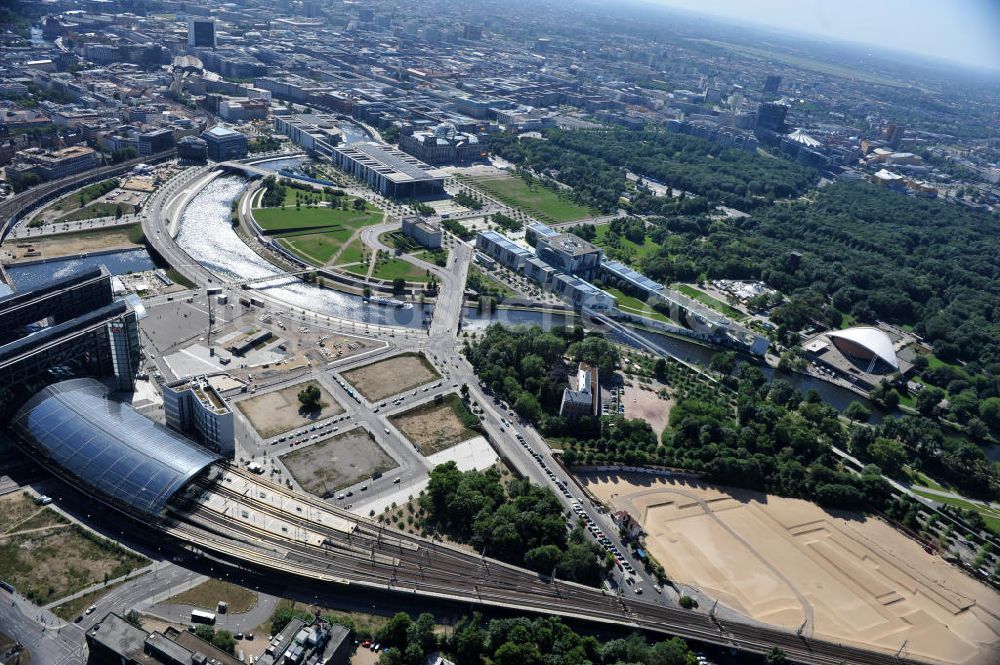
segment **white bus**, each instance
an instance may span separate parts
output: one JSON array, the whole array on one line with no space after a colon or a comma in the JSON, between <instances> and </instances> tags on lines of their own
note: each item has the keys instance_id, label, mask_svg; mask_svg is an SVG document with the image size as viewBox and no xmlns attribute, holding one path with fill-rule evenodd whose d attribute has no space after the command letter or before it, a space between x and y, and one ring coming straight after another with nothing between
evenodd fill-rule
<instances>
[{"instance_id":1,"label":"white bus","mask_svg":"<svg viewBox=\"0 0 1000 665\"><path fill-rule=\"evenodd\" d=\"M192 610L191 615L191 621L194 623L202 623L212 625L215 623L216 618L215 614L200 610Z\"/></svg>"}]
</instances>

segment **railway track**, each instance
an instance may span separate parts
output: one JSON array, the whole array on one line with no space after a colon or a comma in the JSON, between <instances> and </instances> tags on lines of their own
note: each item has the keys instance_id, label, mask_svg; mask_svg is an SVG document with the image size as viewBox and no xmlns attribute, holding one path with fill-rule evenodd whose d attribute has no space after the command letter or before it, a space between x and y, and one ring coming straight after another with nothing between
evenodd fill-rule
<instances>
[{"instance_id":1,"label":"railway track","mask_svg":"<svg viewBox=\"0 0 1000 665\"><path fill-rule=\"evenodd\" d=\"M177 153L175 148L155 154L137 158L117 164L103 166L95 169L37 185L0 203L0 240L6 237L14 223L28 210L68 190L88 183L117 175L126 171L139 164L149 164L173 157Z\"/></svg>"},{"instance_id":2,"label":"railway track","mask_svg":"<svg viewBox=\"0 0 1000 665\"><path fill-rule=\"evenodd\" d=\"M251 492L241 493L226 483L201 479L194 486L200 491L212 491L229 501L323 538L323 544L294 540L237 520L191 500L172 515L178 522L175 535L213 553L307 578L480 604L626 626L762 653L777 645L794 661L819 665L846 663L870 665L898 665L919 662L887 652L874 651L812 638L807 639L778 628L716 620L706 614L613 595L601 590L567 582L549 580L526 570L408 534L394 533L381 525L234 468L225 469L233 475L297 503L347 520L354 525L348 532L322 523L309 512L287 512Z\"/></svg>"}]
</instances>

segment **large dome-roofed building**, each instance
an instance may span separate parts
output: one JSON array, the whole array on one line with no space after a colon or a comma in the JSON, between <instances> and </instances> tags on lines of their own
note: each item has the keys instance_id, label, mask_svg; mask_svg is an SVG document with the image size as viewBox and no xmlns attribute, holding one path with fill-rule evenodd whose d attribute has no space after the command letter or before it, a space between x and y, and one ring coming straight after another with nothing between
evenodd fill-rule
<instances>
[{"instance_id":1,"label":"large dome-roofed building","mask_svg":"<svg viewBox=\"0 0 1000 665\"><path fill-rule=\"evenodd\" d=\"M873 327L856 327L827 333L834 346L843 353L863 361L871 361L872 365L868 369L869 374L876 368L874 364L880 361L895 370L899 370L899 364L892 341L884 331Z\"/></svg>"},{"instance_id":2,"label":"large dome-roofed building","mask_svg":"<svg viewBox=\"0 0 1000 665\"><path fill-rule=\"evenodd\" d=\"M127 513L146 519L160 517L170 499L216 460L218 456L136 412L129 405L109 399L107 387L93 379L72 379L48 386L26 402L10 421L11 429L22 445L30 450L34 459L73 485Z\"/></svg>"},{"instance_id":3,"label":"large dome-roofed building","mask_svg":"<svg viewBox=\"0 0 1000 665\"><path fill-rule=\"evenodd\" d=\"M896 353L894 339L889 333L879 328L868 326L858 326L841 330L831 330L816 336L803 344L802 349L807 358L811 359L816 372L822 375L839 377L865 390L870 390L880 382L897 374L904 378L912 368L912 363L902 359Z\"/></svg>"}]
</instances>

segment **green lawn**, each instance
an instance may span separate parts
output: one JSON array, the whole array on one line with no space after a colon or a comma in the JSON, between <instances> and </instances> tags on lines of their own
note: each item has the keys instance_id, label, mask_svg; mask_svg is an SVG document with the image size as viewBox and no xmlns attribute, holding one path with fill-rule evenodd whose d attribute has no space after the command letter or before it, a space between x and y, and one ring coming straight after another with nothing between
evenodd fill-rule
<instances>
[{"instance_id":1,"label":"green lawn","mask_svg":"<svg viewBox=\"0 0 1000 665\"><path fill-rule=\"evenodd\" d=\"M439 256L443 257L446 264L448 257L448 250L443 248L436 250L431 250L425 249L412 253L412 257L422 260L431 264L437 265L436 261Z\"/></svg>"},{"instance_id":2,"label":"green lawn","mask_svg":"<svg viewBox=\"0 0 1000 665\"><path fill-rule=\"evenodd\" d=\"M928 492L912 489L915 494L938 502L959 508L978 512L982 517L987 529L994 533L995 535L1000 536L1000 511L996 511L984 506L979 505L963 499L954 498L941 496Z\"/></svg>"},{"instance_id":3,"label":"green lawn","mask_svg":"<svg viewBox=\"0 0 1000 665\"><path fill-rule=\"evenodd\" d=\"M611 225L603 224L596 227L596 236L594 240L594 244L609 251L609 255L614 252L616 258L633 266L639 261L652 255L660 249L660 245L647 236L642 245L637 244L622 236L620 237L616 247L609 244L608 235ZM615 249L621 250L615 253Z\"/></svg>"},{"instance_id":4,"label":"green lawn","mask_svg":"<svg viewBox=\"0 0 1000 665\"><path fill-rule=\"evenodd\" d=\"M321 201L328 200L322 189L318 189L305 184L299 184L298 186L286 185L284 202L285 206L294 208L299 199L304 207L307 198L317 199ZM346 194L346 199L349 204L353 202L354 197ZM340 189L336 185L333 189ZM337 198L343 199L342 196ZM298 198L295 194L298 193Z\"/></svg>"},{"instance_id":5,"label":"green lawn","mask_svg":"<svg viewBox=\"0 0 1000 665\"><path fill-rule=\"evenodd\" d=\"M858 323L856 318L854 315L847 313L842 313L842 319L840 327L842 329L846 329L854 326Z\"/></svg>"},{"instance_id":6,"label":"green lawn","mask_svg":"<svg viewBox=\"0 0 1000 665\"><path fill-rule=\"evenodd\" d=\"M510 176L472 178L472 184L507 204L519 208L544 221L555 222L568 222L600 214L579 205L538 184L529 187L521 178Z\"/></svg>"},{"instance_id":7,"label":"green lawn","mask_svg":"<svg viewBox=\"0 0 1000 665\"><path fill-rule=\"evenodd\" d=\"M928 369L934 369L947 366L956 369L960 369L959 365L953 363L949 363L941 360L932 353L928 353L926 356L928 360Z\"/></svg>"},{"instance_id":8,"label":"green lawn","mask_svg":"<svg viewBox=\"0 0 1000 665\"><path fill-rule=\"evenodd\" d=\"M910 475L911 482L933 489L944 491L952 491L947 488L924 473L919 471L913 471Z\"/></svg>"},{"instance_id":9,"label":"green lawn","mask_svg":"<svg viewBox=\"0 0 1000 665\"><path fill-rule=\"evenodd\" d=\"M617 304L618 308L627 313L635 314L663 322L669 323L673 323L668 317L657 311L650 306L645 302L635 297L628 295L616 288L601 287L607 292L615 296L617 300Z\"/></svg>"},{"instance_id":10,"label":"green lawn","mask_svg":"<svg viewBox=\"0 0 1000 665\"><path fill-rule=\"evenodd\" d=\"M77 210L81 208L81 199L84 206L105 193L112 191L117 185L117 179L114 179L114 183L109 180L95 183L63 197L46 207L55 212L69 212ZM105 182L109 183L106 189Z\"/></svg>"},{"instance_id":11,"label":"green lawn","mask_svg":"<svg viewBox=\"0 0 1000 665\"><path fill-rule=\"evenodd\" d=\"M254 218L262 228L284 246L314 265L323 265L331 259L358 229L382 222L383 215L380 209L370 205L363 211L322 208L258 208L253 211ZM360 261L360 241L356 250L352 250L353 261ZM345 259L340 262L350 262Z\"/></svg>"},{"instance_id":12,"label":"green lawn","mask_svg":"<svg viewBox=\"0 0 1000 665\"><path fill-rule=\"evenodd\" d=\"M324 207L308 208L256 208L253 212L254 218L263 229L270 231L305 230L305 229L320 230L330 228L348 228L353 230L381 222L383 211L369 204L364 211L332 209Z\"/></svg>"},{"instance_id":13,"label":"green lawn","mask_svg":"<svg viewBox=\"0 0 1000 665\"><path fill-rule=\"evenodd\" d=\"M746 318L747 315L733 308L726 303L700 290L685 284L678 284L674 288L683 294L693 299L698 301L712 309L722 313L728 317L738 321Z\"/></svg>"},{"instance_id":14,"label":"green lawn","mask_svg":"<svg viewBox=\"0 0 1000 665\"><path fill-rule=\"evenodd\" d=\"M119 205L121 206L123 214L128 214L134 212L134 207L128 204L118 204L101 202L91 204L83 208L79 208L72 212L57 219L54 223L91 219L114 216Z\"/></svg>"},{"instance_id":15,"label":"green lawn","mask_svg":"<svg viewBox=\"0 0 1000 665\"><path fill-rule=\"evenodd\" d=\"M338 264L341 265L360 262L363 258L363 244L359 236L348 244L341 253L338 259Z\"/></svg>"},{"instance_id":16,"label":"green lawn","mask_svg":"<svg viewBox=\"0 0 1000 665\"><path fill-rule=\"evenodd\" d=\"M402 278L408 281L415 282L427 282L428 278L424 270L402 259L396 258L392 258L381 262L372 273L372 279L395 280L393 279Z\"/></svg>"},{"instance_id":17,"label":"green lawn","mask_svg":"<svg viewBox=\"0 0 1000 665\"><path fill-rule=\"evenodd\" d=\"M330 232L326 233L320 233L296 235L287 235L278 238L277 242L284 246L313 265L321 266L329 261L347 239L346 237L340 237L343 232ZM346 232L346 236L350 237L350 232Z\"/></svg>"}]
</instances>

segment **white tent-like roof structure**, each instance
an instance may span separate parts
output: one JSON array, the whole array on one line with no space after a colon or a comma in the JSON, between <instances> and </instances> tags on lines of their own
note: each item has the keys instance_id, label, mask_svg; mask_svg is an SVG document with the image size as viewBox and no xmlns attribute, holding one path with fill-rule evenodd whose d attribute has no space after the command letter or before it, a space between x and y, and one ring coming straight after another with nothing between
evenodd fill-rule
<instances>
[{"instance_id":1,"label":"white tent-like roof structure","mask_svg":"<svg viewBox=\"0 0 1000 665\"><path fill-rule=\"evenodd\" d=\"M786 137L791 140L797 142L809 148L814 148L820 146L821 142L806 133L801 129L797 129Z\"/></svg>"},{"instance_id":2,"label":"white tent-like roof structure","mask_svg":"<svg viewBox=\"0 0 1000 665\"><path fill-rule=\"evenodd\" d=\"M842 351L846 346L848 351L852 353L856 350L865 350L874 357L883 361L893 368L899 370L899 364L890 338L885 332L877 328L863 326L828 332L827 335ZM837 344L837 340L842 340L848 343L843 345Z\"/></svg>"}]
</instances>

